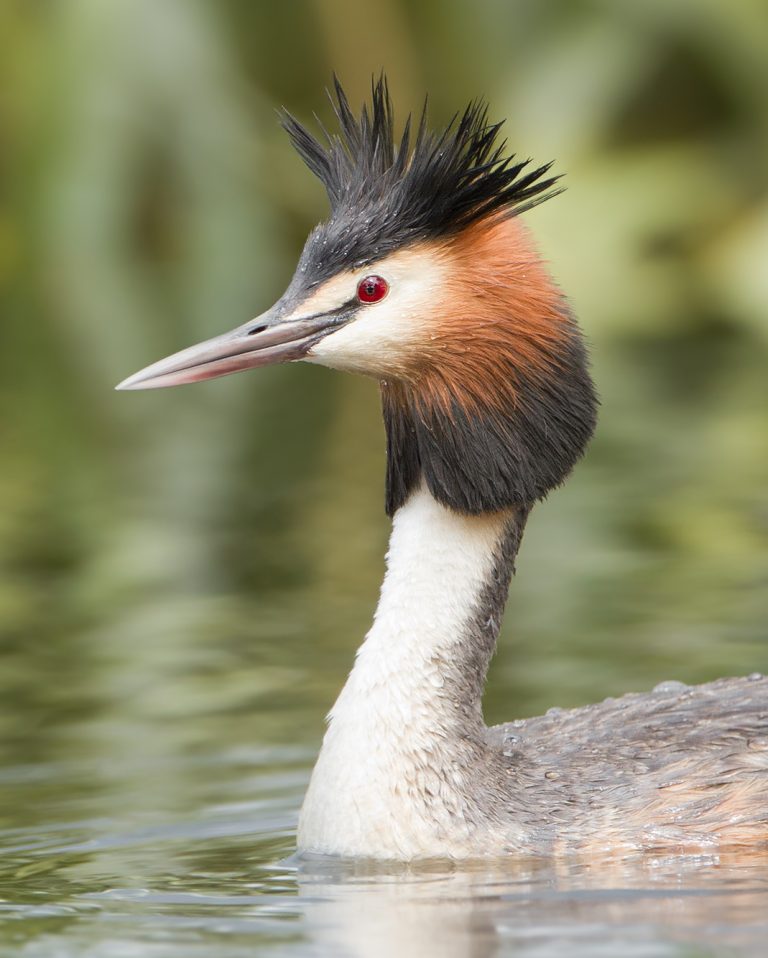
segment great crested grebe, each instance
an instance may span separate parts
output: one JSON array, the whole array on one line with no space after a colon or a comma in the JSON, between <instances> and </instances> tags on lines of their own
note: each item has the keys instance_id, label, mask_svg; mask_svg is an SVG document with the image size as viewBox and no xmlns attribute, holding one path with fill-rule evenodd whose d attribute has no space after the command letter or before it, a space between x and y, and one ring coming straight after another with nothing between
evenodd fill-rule
<instances>
[{"instance_id":1,"label":"great crested grebe","mask_svg":"<svg viewBox=\"0 0 768 958\"><path fill-rule=\"evenodd\" d=\"M768 843L768 679L757 675L691 687L665 682L654 691L488 729L482 720L481 697L527 515L534 504L565 479L594 432L596 402L582 338L566 302L533 247L517 215L559 192L547 169L504 157L498 124L488 125L485 107L475 102L439 135L427 131L425 110L415 132L407 121L399 145L394 142L392 109L384 78L374 84L371 108L354 115L337 80L333 104L340 131L321 143L287 112L282 121L298 153L327 189L332 215L310 233L289 288L269 311L233 331L175 354L130 377L117 388L140 389L190 383L273 363L302 360L372 376L380 383L387 440L386 510L394 522L376 617L334 708L299 819L298 850L372 858L463 857L565 851Z\"/></svg>"}]
</instances>

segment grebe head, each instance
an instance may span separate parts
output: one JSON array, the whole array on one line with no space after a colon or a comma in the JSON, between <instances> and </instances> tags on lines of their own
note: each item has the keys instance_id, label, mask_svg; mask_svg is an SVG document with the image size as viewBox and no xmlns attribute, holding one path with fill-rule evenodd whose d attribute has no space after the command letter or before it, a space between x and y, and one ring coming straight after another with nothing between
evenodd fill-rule
<instances>
[{"instance_id":1,"label":"grebe head","mask_svg":"<svg viewBox=\"0 0 768 958\"><path fill-rule=\"evenodd\" d=\"M560 191L547 166L532 169L530 162L504 156L499 124L488 124L486 107L475 101L440 134L428 132L425 109L414 132L408 120L396 145L392 108L383 76L373 87L371 107L355 117L337 80L332 101L340 132L319 142L289 113L282 121L297 150L328 191L332 215L310 233L290 286L271 309L241 327L155 363L121 383L118 389L145 389L196 382L272 363L302 360L372 376L380 381L388 442L387 510L392 514L422 479L438 502L468 515L531 504L563 480L586 446L594 427L596 402L580 333L562 296L535 251L517 216Z\"/></svg>"}]
</instances>

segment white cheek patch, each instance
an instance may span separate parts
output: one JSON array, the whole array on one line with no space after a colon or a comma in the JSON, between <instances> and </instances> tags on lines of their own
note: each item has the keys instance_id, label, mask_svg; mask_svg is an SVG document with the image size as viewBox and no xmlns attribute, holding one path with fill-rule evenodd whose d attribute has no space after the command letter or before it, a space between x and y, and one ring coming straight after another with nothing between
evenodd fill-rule
<instances>
[{"instance_id":1,"label":"white cheek patch","mask_svg":"<svg viewBox=\"0 0 768 958\"><path fill-rule=\"evenodd\" d=\"M360 305L355 319L339 330L325 337L315 345L306 357L307 361L338 369L381 377L394 374L408 367L423 347L429 335L427 319L433 315L448 268L446 260L438 251L413 249L397 253L362 270L332 278L309 302L302 304L302 312L308 309L315 311L315 300L336 294L336 305L355 296L358 282L368 275L379 275L387 281L389 288L387 295L377 303ZM339 297L342 284L345 294ZM329 308L321 304L320 309Z\"/></svg>"}]
</instances>

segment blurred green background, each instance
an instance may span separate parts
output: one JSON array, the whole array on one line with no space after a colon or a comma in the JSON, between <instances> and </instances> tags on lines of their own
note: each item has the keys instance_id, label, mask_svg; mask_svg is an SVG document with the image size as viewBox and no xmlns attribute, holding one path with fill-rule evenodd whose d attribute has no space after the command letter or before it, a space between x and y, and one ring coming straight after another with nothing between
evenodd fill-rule
<instances>
[{"instance_id":1,"label":"blurred green background","mask_svg":"<svg viewBox=\"0 0 768 958\"><path fill-rule=\"evenodd\" d=\"M692 681L768 668L768 27L763 0L481 0L377 0L287 0L282 5L229 0L5 0L0 5L0 387L2 454L0 473L0 748L4 764L174 755L256 743L301 743L312 749L376 601L388 528L383 511L383 439L375 384L308 366L281 367L174 391L114 393L115 382L169 352L242 323L275 301L289 279L305 233L327 211L322 189L293 153L274 113L283 104L304 119L329 113L323 90L336 70L358 106L373 74L386 67L401 119L429 93L432 120L443 122L475 95L488 97L492 118L505 118L510 147L567 173L567 192L526 217L587 332L603 406L597 438L570 483L535 511L527 533L489 692L490 722L677 679ZM40 790L32 782L15 802L10 822L39 813ZM158 771L140 793L149 807L163 803Z\"/></svg>"}]
</instances>

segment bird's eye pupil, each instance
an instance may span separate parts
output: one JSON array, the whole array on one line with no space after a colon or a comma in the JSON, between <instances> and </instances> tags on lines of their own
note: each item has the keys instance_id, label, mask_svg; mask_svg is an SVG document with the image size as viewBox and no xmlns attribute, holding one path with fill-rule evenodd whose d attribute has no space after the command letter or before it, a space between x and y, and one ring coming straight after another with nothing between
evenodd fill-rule
<instances>
[{"instance_id":1,"label":"bird's eye pupil","mask_svg":"<svg viewBox=\"0 0 768 958\"><path fill-rule=\"evenodd\" d=\"M362 303L374 303L384 298L388 291L389 286L386 280L379 276L375 275L364 277L358 284L357 291L358 300Z\"/></svg>"}]
</instances>

